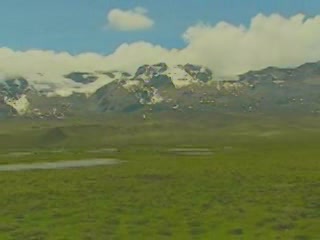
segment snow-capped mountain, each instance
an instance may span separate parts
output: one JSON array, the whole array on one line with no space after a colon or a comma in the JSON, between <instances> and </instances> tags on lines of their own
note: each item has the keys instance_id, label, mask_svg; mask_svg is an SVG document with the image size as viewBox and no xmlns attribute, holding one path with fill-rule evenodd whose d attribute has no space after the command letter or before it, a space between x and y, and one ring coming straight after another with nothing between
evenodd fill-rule
<instances>
[{"instance_id":1,"label":"snow-capped mountain","mask_svg":"<svg viewBox=\"0 0 320 240\"><path fill-rule=\"evenodd\" d=\"M258 71L251 71L230 79L224 79L215 75L211 70L205 67L191 64L170 66L165 63L160 63L152 65L144 65L138 68L136 72L132 74L120 71L71 72L60 76L49 76L45 73L40 73L35 76L1 77L0 82L0 116L26 116L44 118L64 118L70 115L119 111L159 111L163 110L178 111L213 111L218 110L251 112L255 111L288 110L316 112L320 109L320 63L306 63L298 68L286 69L271 67Z\"/></svg>"},{"instance_id":2,"label":"snow-capped mountain","mask_svg":"<svg viewBox=\"0 0 320 240\"><path fill-rule=\"evenodd\" d=\"M146 65L139 67L133 79L143 80L141 81L148 82L154 78L160 76L164 76L169 77L176 88L179 88L194 84L204 83L212 80L212 74L211 70L205 67L201 66L188 64L184 65L180 65L169 67L164 63L161 63L153 65Z\"/></svg>"}]
</instances>

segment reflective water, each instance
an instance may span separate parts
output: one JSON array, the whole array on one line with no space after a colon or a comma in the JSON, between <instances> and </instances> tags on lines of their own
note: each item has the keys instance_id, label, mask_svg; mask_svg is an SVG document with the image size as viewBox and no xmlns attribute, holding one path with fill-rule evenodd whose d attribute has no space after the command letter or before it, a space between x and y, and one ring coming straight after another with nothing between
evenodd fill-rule
<instances>
[{"instance_id":1,"label":"reflective water","mask_svg":"<svg viewBox=\"0 0 320 240\"><path fill-rule=\"evenodd\" d=\"M78 160L70 161L48 162L37 163L21 164L14 164L0 165L0 171L18 171L37 170L58 169L76 168L80 168L97 166L110 165L119 164L124 162L116 159L89 159L87 160Z\"/></svg>"}]
</instances>

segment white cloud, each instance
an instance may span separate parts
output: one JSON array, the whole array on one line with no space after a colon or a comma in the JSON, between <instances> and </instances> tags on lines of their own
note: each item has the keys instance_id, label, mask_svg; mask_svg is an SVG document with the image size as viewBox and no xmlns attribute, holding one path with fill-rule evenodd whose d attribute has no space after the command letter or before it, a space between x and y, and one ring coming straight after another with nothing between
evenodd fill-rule
<instances>
[{"instance_id":1,"label":"white cloud","mask_svg":"<svg viewBox=\"0 0 320 240\"><path fill-rule=\"evenodd\" d=\"M115 30L122 31L134 31L145 30L149 29L154 25L154 21L150 18L147 15L147 10L143 8L139 7L137 7L132 10L128 10L114 9L109 12L107 16L108 24L107 22L107 27Z\"/></svg>"},{"instance_id":2,"label":"white cloud","mask_svg":"<svg viewBox=\"0 0 320 240\"><path fill-rule=\"evenodd\" d=\"M222 22L214 26L199 24L188 29L183 36L188 45L183 51L187 54L187 58L194 62L198 62L213 67L216 71L226 74L230 73L235 74L253 69L257 69L272 65L285 67L286 66L294 66L309 61L316 61L320 60L320 48L319 44L320 38L320 15L313 18L307 18L301 14L289 18L285 18L276 14L269 16L265 16L260 14L252 19L249 27L237 26Z\"/></svg>"},{"instance_id":3,"label":"white cloud","mask_svg":"<svg viewBox=\"0 0 320 240\"><path fill-rule=\"evenodd\" d=\"M258 69L273 65L283 67L296 66L305 62L320 61L320 16L308 18L301 14L288 18L277 15L265 16L260 14L252 19L249 27L237 26L223 22L213 26L202 24L191 26L182 36L186 43L186 47L179 50L166 48L146 42L138 42L130 44L125 43L120 46L111 54L106 56L93 53L85 53L73 56L68 53L58 53L51 51L33 50L22 52L0 47L0 79L5 75L17 75L26 77L35 83L58 83L62 86L68 82L62 75L75 71L104 71L118 69L133 72L142 64L150 64L164 61L170 64L178 64L191 63L209 66L217 75L235 75L251 70Z\"/></svg>"}]
</instances>

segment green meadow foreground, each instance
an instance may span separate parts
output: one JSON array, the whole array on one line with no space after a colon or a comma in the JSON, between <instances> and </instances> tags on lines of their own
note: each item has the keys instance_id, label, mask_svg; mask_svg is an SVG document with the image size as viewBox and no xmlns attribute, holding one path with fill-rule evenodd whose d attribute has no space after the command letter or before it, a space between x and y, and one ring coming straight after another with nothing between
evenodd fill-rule
<instances>
[{"instance_id":1,"label":"green meadow foreground","mask_svg":"<svg viewBox=\"0 0 320 240\"><path fill-rule=\"evenodd\" d=\"M0 122L0 164L13 164L109 158L123 160L120 164L67 169L22 171L12 172L0 171L0 239L95 239L236 239L255 240L264 239L315 240L320 239L320 147L320 118L315 116L300 118L292 116L279 117L253 116L196 116L189 118L181 116L151 117L145 121L139 116L120 116L92 120L48 121L16 120Z\"/></svg>"}]
</instances>

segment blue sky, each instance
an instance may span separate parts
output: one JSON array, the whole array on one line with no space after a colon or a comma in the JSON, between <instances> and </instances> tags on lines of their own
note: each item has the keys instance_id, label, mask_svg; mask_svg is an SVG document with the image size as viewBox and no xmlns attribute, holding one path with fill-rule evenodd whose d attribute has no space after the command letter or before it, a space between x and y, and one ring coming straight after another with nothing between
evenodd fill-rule
<instances>
[{"instance_id":1,"label":"blue sky","mask_svg":"<svg viewBox=\"0 0 320 240\"><path fill-rule=\"evenodd\" d=\"M259 13L269 14L278 13L286 17L301 13L307 16L313 16L320 13L320 0L314 0L163 0L159 1L153 0L36 0L1 0L0 11L0 47L6 47L16 50L41 49L59 51L66 51L72 54L77 54L83 52L94 52L102 54L108 54L112 52L120 45L125 42L131 43L142 40L169 48L184 48L185 44L181 36L187 28L200 22L214 25L221 21L226 21L236 25L243 24L248 25L251 19ZM145 31L136 31L124 32L105 28L107 21L107 13L116 8L126 10L140 6L148 10L147 14L154 22L154 27Z\"/></svg>"}]
</instances>

